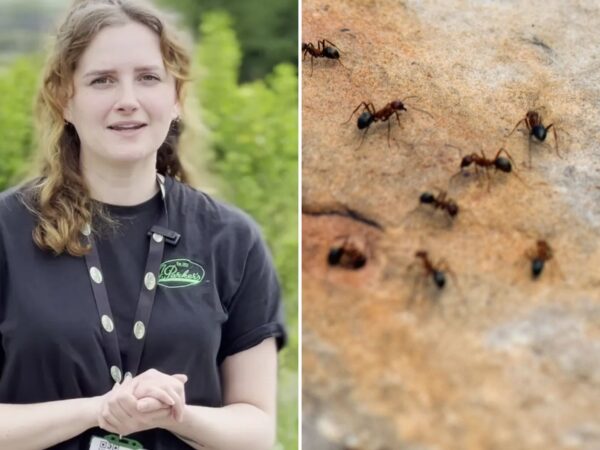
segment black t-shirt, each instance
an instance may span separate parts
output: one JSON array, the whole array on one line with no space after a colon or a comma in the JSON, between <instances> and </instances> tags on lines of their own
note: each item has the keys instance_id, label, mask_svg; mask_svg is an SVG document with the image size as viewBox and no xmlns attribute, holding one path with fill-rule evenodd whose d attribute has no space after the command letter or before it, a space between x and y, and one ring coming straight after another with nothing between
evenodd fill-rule
<instances>
[{"instance_id":1,"label":"black t-shirt","mask_svg":"<svg viewBox=\"0 0 600 450\"><path fill-rule=\"evenodd\" d=\"M185 386L187 404L216 407L223 405L218 367L226 357L254 346L269 337L277 337L278 349L284 345L285 335L279 285L269 253L256 225L247 215L167 176L165 184L169 228L182 235L176 246L166 244L158 278L153 308L145 333L139 373L151 368L170 374L185 373L189 379ZM93 295L91 282L84 258L65 254L58 256L40 250L31 239L36 220L23 204L18 189L0 193L0 403L33 403L101 395L110 390L113 384L102 340L102 326ZM126 359L126 350L133 327L134 315L143 281L149 238L147 233L162 208L162 197L158 194L146 202L133 207L106 206L120 225L113 232L104 231L95 237L122 357ZM157 429L130 435L148 450L175 450L192 448L167 431ZM106 436L108 432L95 428L52 448L63 450L87 450L92 436Z\"/></svg>"}]
</instances>

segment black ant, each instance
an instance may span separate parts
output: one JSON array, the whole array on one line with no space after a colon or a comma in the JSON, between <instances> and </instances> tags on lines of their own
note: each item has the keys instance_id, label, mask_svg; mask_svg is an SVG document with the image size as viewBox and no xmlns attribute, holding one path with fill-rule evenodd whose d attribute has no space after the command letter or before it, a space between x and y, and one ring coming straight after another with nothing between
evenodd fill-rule
<instances>
[{"instance_id":1,"label":"black ant","mask_svg":"<svg viewBox=\"0 0 600 450\"><path fill-rule=\"evenodd\" d=\"M541 274L543 270L545 263L553 258L553 251L549 244L544 240L537 240L535 249L529 249L526 253L526 257L531 260L531 271L533 279L537 279Z\"/></svg>"},{"instance_id":2,"label":"black ant","mask_svg":"<svg viewBox=\"0 0 600 450\"><path fill-rule=\"evenodd\" d=\"M539 142L544 142L547 136L547 132L552 128L555 144L555 149L558 157L562 159L558 149L558 143L556 129L552 122L550 125L544 126L542 122L542 115L537 111L533 110L529 110L522 119L519 120L511 132L508 136L512 135L522 122L528 128L530 139L533 135ZM531 168L531 147L529 150L529 165Z\"/></svg>"},{"instance_id":3,"label":"black ant","mask_svg":"<svg viewBox=\"0 0 600 450\"><path fill-rule=\"evenodd\" d=\"M326 58L330 59L337 60L340 65L344 66L339 59L340 57L340 52L336 45L329 41L325 39L317 41L317 48L310 42L306 43L302 43L303 61L308 53L311 58L311 72L310 76L312 76L313 70L313 62L314 58ZM325 44L331 44L329 46Z\"/></svg>"},{"instance_id":4,"label":"black ant","mask_svg":"<svg viewBox=\"0 0 600 450\"><path fill-rule=\"evenodd\" d=\"M445 211L452 219L458 214L459 210L458 204L453 200L447 197L447 193L444 191L440 191L437 196L429 192L425 192L421 194L419 201L423 204L430 204L436 209L440 209Z\"/></svg>"},{"instance_id":5,"label":"black ant","mask_svg":"<svg viewBox=\"0 0 600 450\"><path fill-rule=\"evenodd\" d=\"M367 263L366 251L363 245L352 239L348 236L338 237L338 241L330 249L327 260L330 266L339 266L343 268L356 270L361 268Z\"/></svg>"},{"instance_id":6,"label":"black ant","mask_svg":"<svg viewBox=\"0 0 600 450\"><path fill-rule=\"evenodd\" d=\"M425 276L431 276L436 286L440 289L444 287L446 282L445 271L450 272L447 265L444 261L440 261L437 265L434 265L429 258L428 251L420 250L415 253L415 258L420 258L424 269L425 269Z\"/></svg>"},{"instance_id":7,"label":"black ant","mask_svg":"<svg viewBox=\"0 0 600 450\"><path fill-rule=\"evenodd\" d=\"M365 130L361 139L361 142L358 148L360 148L369 129L373 122L384 121L388 121L388 147L390 147L390 139L391 123L389 120L392 115L395 115L400 127L400 119L399 112L403 111L407 111L404 104L404 101L409 98L415 98L415 95L401 100L396 100L386 104L386 105L378 111L371 102L368 103L364 101L359 104L352 113L349 118L344 124L349 122L354 114L358 111L359 108L363 107L364 111L358 116L357 125L358 129ZM432 117L430 113L421 109L413 107L413 109L424 113Z\"/></svg>"}]
</instances>

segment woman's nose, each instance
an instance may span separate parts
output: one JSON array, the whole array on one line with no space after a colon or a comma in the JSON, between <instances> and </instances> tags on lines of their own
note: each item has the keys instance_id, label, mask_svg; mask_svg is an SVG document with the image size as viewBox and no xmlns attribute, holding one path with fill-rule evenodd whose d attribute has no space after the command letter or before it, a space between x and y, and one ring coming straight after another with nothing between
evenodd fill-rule
<instances>
[{"instance_id":1,"label":"woman's nose","mask_svg":"<svg viewBox=\"0 0 600 450\"><path fill-rule=\"evenodd\" d=\"M117 110L125 112L133 112L139 108L139 102L135 91L134 86L127 83L122 83L119 88L117 101L115 106Z\"/></svg>"}]
</instances>

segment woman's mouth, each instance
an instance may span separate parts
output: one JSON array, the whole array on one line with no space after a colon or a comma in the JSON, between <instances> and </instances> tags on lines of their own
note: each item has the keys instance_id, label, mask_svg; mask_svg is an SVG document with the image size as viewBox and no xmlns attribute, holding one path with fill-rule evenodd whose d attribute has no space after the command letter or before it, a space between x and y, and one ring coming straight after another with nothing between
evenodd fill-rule
<instances>
[{"instance_id":1,"label":"woman's mouth","mask_svg":"<svg viewBox=\"0 0 600 450\"><path fill-rule=\"evenodd\" d=\"M107 127L111 130L116 132L120 135L125 136L130 136L138 134L147 124L138 123L140 124L117 124Z\"/></svg>"}]
</instances>

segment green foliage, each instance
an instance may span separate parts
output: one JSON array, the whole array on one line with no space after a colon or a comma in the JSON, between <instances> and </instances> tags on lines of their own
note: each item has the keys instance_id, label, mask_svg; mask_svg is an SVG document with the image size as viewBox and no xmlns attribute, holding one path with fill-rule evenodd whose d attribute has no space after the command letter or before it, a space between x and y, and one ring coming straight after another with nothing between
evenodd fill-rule
<instances>
[{"instance_id":1,"label":"green foliage","mask_svg":"<svg viewBox=\"0 0 600 450\"><path fill-rule=\"evenodd\" d=\"M235 74L245 81L257 79L266 76L278 62L286 61L296 65L298 50L297 34L298 28L298 2L290 0L158 0L158 4L177 11L182 15L185 22L193 31L198 30L204 16L216 9L222 9L227 11L233 19L232 26L238 36L243 56L241 62L240 71Z\"/></svg>"},{"instance_id":2,"label":"green foliage","mask_svg":"<svg viewBox=\"0 0 600 450\"><path fill-rule=\"evenodd\" d=\"M29 167L29 161L34 149L33 139L34 133L32 115L34 97L41 65L38 58L21 58L0 74L0 133L0 192L21 180Z\"/></svg>"},{"instance_id":3,"label":"green foliage","mask_svg":"<svg viewBox=\"0 0 600 450\"><path fill-rule=\"evenodd\" d=\"M298 340L297 336L298 286L298 168L297 139L298 105L296 68L289 64L280 64L265 79L238 85L236 79L241 60L241 51L227 14L222 12L213 12L204 16L200 29L202 38L195 57L204 72L198 79L196 86L207 125L212 130L213 152L209 169L224 181L223 193L228 200L249 212L260 224L273 253L284 291L290 338L289 346L281 355L279 439L281 448L297 448L297 370Z\"/></svg>"}]
</instances>

